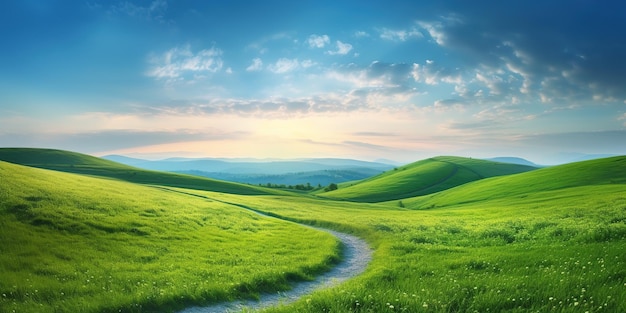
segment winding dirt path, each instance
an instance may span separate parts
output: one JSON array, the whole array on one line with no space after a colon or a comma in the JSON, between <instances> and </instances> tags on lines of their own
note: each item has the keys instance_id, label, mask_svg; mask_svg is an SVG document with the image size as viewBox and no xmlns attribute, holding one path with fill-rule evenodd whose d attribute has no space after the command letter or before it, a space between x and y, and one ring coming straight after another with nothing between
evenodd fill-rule
<instances>
[{"instance_id":1,"label":"winding dirt path","mask_svg":"<svg viewBox=\"0 0 626 313\"><path fill-rule=\"evenodd\" d=\"M372 257L372 251L369 246L364 240L352 235L328 229L301 224L303 227L307 227L330 233L339 239L343 244L343 260L329 271L318 276L314 280L302 282L292 283L292 289L287 291L270 294L261 294L258 300L240 300L215 304L201 307L190 307L179 312L180 313L214 313L250 311L254 311L282 304L289 304L312 292L337 285L364 272ZM244 209L269 218L279 218L267 215L254 209L244 205L222 201L214 198L173 190L166 188L160 188L170 191L208 199L225 203Z\"/></svg>"},{"instance_id":2,"label":"winding dirt path","mask_svg":"<svg viewBox=\"0 0 626 313\"><path fill-rule=\"evenodd\" d=\"M356 276L363 272L368 264L372 257L372 252L366 242L359 238L351 235L321 228L315 228L317 229L331 233L342 241L344 245L344 260L331 270L317 277L312 281L293 283L293 289L288 291L272 294L261 294L259 301L251 300L243 300L212 305L204 307L193 307L185 309L180 313L213 313L251 311L257 310L281 304L289 304L312 292L339 284L348 279Z\"/></svg>"}]
</instances>

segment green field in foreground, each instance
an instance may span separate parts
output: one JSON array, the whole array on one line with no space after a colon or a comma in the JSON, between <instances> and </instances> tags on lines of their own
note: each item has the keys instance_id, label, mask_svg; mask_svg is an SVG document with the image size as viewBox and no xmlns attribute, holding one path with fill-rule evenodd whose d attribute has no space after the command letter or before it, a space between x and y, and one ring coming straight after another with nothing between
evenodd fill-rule
<instances>
[{"instance_id":1,"label":"green field in foreground","mask_svg":"<svg viewBox=\"0 0 626 313\"><path fill-rule=\"evenodd\" d=\"M285 278L303 278L330 263L338 254L337 242L328 235L280 221L264 218L211 199L242 205L299 222L320 225L356 234L370 242L375 257L365 273L339 286L310 295L289 306L268 309L267 312L626 312L626 156L556 166L524 173L484 179L423 196L397 200L376 204L329 200L293 195L244 195L182 189L187 195L154 188L0 163L0 213L0 261L2 301L0 311L10 311L13 307L26 311L83 311L164 311L187 304L229 298L284 286ZM221 260L221 264L210 263L215 257ZM284 258L277 263L273 256ZM181 282L198 282L194 286Z\"/></svg>"},{"instance_id":2,"label":"green field in foreground","mask_svg":"<svg viewBox=\"0 0 626 313\"><path fill-rule=\"evenodd\" d=\"M543 177L542 185L506 195L509 187L519 187L530 173L511 176L507 184L499 180L475 182L450 190L449 201L456 204L428 210L411 210L381 205L306 200L296 203L275 197L232 197L231 201L242 201L263 211L308 223L322 224L354 232L371 241L376 250L373 262L365 274L337 288L315 294L290 307L273 309L268 312L475 312L626 312L626 185L622 182L624 157L553 167L535 177ZM493 199L462 204L462 198L452 201L452 191L464 196L463 189L475 190L476 186L487 187L495 194L498 187L503 194ZM581 176L590 175L590 179L579 183L568 182L568 173L575 168ZM612 166L614 170L592 175L596 171Z\"/></svg>"},{"instance_id":3,"label":"green field in foreground","mask_svg":"<svg viewBox=\"0 0 626 313\"><path fill-rule=\"evenodd\" d=\"M265 217L222 203L129 183L38 169L0 162L0 304L0 312L127 312L166 311L188 305L228 300L239 297L253 297L260 292L284 289L287 281L307 279L331 265L339 257L338 241L329 234L291 223Z\"/></svg>"},{"instance_id":4,"label":"green field in foreground","mask_svg":"<svg viewBox=\"0 0 626 313\"><path fill-rule=\"evenodd\" d=\"M428 159L409 164L370 178L360 181L341 184L339 189L330 192L318 193L320 197L362 202L377 202L402 199L417 196L431 194L470 182L490 177L506 175L530 171L536 169L529 166L458 157L443 156Z\"/></svg>"}]
</instances>

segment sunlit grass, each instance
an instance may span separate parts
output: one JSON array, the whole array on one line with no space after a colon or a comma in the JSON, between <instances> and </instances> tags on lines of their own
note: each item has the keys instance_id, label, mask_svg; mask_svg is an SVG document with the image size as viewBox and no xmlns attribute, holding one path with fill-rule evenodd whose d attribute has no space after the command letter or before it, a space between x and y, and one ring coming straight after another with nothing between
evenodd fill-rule
<instances>
[{"instance_id":1,"label":"sunlit grass","mask_svg":"<svg viewBox=\"0 0 626 313\"><path fill-rule=\"evenodd\" d=\"M164 311L187 304L217 301L282 287L287 278L303 279L335 260L338 254L337 242L327 235L287 223L267 219L241 210L242 206L297 221L354 233L368 240L375 252L373 261L364 274L337 287L305 297L293 305L267 310L278 312L626 312L626 216L626 158L620 157L538 170L522 174L486 179L429 195L403 200L404 208L396 201L374 204L334 201L294 195L249 196L174 188L170 191L80 176L55 173L0 163L1 186L0 255L2 310L49 311Z\"/></svg>"},{"instance_id":2,"label":"sunlit grass","mask_svg":"<svg viewBox=\"0 0 626 313\"><path fill-rule=\"evenodd\" d=\"M448 206L432 210L414 210L400 209L391 202L387 206L307 200L289 203L277 197L239 197L235 199L264 211L298 220L351 230L370 240L376 249L374 261L364 275L337 288L315 294L287 308L270 309L269 312L480 312L626 312L626 240L626 184L606 184L563 188L508 197L503 196L492 199Z\"/></svg>"},{"instance_id":3,"label":"sunlit grass","mask_svg":"<svg viewBox=\"0 0 626 313\"><path fill-rule=\"evenodd\" d=\"M260 292L289 288L286 281L308 279L337 260L339 253L338 241L328 234L287 222L267 218L222 203L127 183L24 167L0 162L0 312L71 312L164 311L189 305L220 301L241 297L253 297Z\"/></svg>"},{"instance_id":4,"label":"sunlit grass","mask_svg":"<svg viewBox=\"0 0 626 313\"><path fill-rule=\"evenodd\" d=\"M534 169L533 167L474 159L458 157L435 157L399 167L376 176L360 181L340 184L339 189L329 192L316 192L322 197L335 199L365 202L377 202L402 199L422 195L431 194L467 183L489 177L505 175L529 171Z\"/></svg>"}]
</instances>

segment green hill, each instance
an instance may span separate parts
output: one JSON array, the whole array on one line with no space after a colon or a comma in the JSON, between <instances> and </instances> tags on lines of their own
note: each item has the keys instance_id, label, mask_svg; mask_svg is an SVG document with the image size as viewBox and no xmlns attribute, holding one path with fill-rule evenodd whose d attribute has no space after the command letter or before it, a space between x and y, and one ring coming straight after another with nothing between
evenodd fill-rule
<instances>
[{"instance_id":1,"label":"green hill","mask_svg":"<svg viewBox=\"0 0 626 313\"><path fill-rule=\"evenodd\" d=\"M495 162L483 160L458 157L442 156L416 162L355 183L350 185L340 185L337 190L319 194L320 196L329 198L363 202L377 202L400 199L431 194L467 183L489 177L506 175L534 170L536 168L528 166Z\"/></svg>"},{"instance_id":2,"label":"green hill","mask_svg":"<svg viewBox=\"0 0 626 313\"><path fill-rule=\"evenodd\" d=\"M223 194L205 192L208 198L195 197L152 187L120 181L34 168L0 161L0 300L0 312L170 312L187 306L251 296L263 291L275 291L288 288L287 281L305 279L324 269L338 258L338 242L331 235L292 223L267 218L215 200Z\"/></svg>"},{"instance_id":3,"label":"green hill","mask_svg":"<svg viewBox=\"0 0 626 313\"><path fill-rule=\"evenodd\" d=\"M91 156L73 152L50 149L20 148L0 148L0 160L12 163L29 166L66 172L113 178L135 183L159 185L238 194L249 195L280 194L284 192L259 187L230 182L221 181L208 178L189 175L140 169L111 161Z\"/></svg>"},{"instance_id":4,"label":"green hill","mask_svg":"<svg viewBox=\"0 0 626 313\"><path fill-rule=\"evenodd\" d=\"M403 200L404 204L412 208L438 207L478 202L483 203L487 201L498 200L509 201L547 192L577 187L626 184L626 156L614 157L566 164L508 176L489 178L430 195Z\"/></svg>"}]
</instances>

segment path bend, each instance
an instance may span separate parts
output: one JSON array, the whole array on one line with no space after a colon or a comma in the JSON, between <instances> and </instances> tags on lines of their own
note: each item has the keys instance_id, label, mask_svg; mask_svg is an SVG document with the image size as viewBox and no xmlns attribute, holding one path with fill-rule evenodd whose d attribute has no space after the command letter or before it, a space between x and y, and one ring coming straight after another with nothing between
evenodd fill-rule
<instances>
[{"instance_id":1,"label":"path bend","mask_svg":"<svg viewBox=\"0 0 626 313\"><path fill-rule=\"evenodd\" d=\"M296 301L308 294L337 285L364 272L372 257L372 251L368 244L362 239L352 235L324 228L298 223L303 226L330 233L341 241L343 245L343 258L341 262L328 271L319 275L313 281L295 282L291 284L292 290L268 294L261 294L258 300L239 300L214 304L206 306L197 306L186 308L178 313L217 313L249 311L254 311L275 306L288 304ZM190 193L173 190L166 188L161 188L173 192L182 193L228 204L233 205L266 217L281 219L277 217L268 215L241 204L227 202L216 199Z\"/></svg>"}]
</instances>

